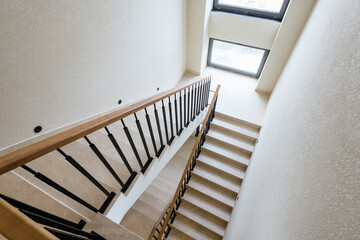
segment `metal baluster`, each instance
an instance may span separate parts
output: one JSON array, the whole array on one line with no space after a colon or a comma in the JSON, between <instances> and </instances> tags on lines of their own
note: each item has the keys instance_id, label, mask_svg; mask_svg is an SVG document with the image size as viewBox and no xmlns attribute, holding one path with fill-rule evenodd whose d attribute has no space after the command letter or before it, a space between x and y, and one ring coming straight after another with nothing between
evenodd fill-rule
<instances>
[{"instance_id":1,"label":"metal baluster","mask_svg":"<svg viewBox=\"0 0 360 240\"><path fill-rule=\"evenodd\" d=\"M89 233L84 231L83 230L81 234L79 233L75 233L75 234L67 232L57 230L53 228L45 227L44 228L59 239L62 240L107 240L92 230L91 233ZM78 236L80 235L85 236L83 237L82 237Z\"/></svg>"},{"instance_id":2,"label":"metal baluster","mask_svg":"<svg viewBox=\"0 0 360 240\"><path fill-rule=\"evenodd\" d=\"M196 104L196 115L199 115L200 112L199 109L200 96L201 82L199 82L198 87L197 101Z\"/></svg>"},{"instance_id":3,"label":"metal baluster","mask_svg":"<svg viewBox=\"0 0 360 240\"><path fill-rule=\"evenodd\" d=\"M162 99L162 110L164 125L165 129L166 141L168 145L170 145L169 142L168 128L167 125L166 112L164 104L164 102Z\"/></svg>"},{"instance_id":4,"label":"metal baluster","mask_svg":"<svg viewBox=\"0 0 360 240\"><path fill-rule=\"evenodd\" d=\"M201 82L201 86L199 88L199 95L198 110L197 115L199 115L201 111L201 101L203 94L203 82Z\"/></svg>"},{"instance_id":5,"label":"metal baluster","mask_svg":"<svg viewBox=\"0 0 360 240\"><path fill-rule=\"evenodd\" d=\"M211 80L209 79L207 83L206 99L206 106L210 105L209 104L208 102L209 100L210 86Z\"/></svg>"},{"instance_id":6,"label":"metal baluster","mask_svg":"<svg viewBox=\"0 0 360 240\"><path fill-rule=\"evenodd\" d=\"M184 127L188 127L186 115L186 89L184 89L184 113L183 111L184 115Z\"/></svg>"},{"instance_id":7,"label":"metal baluster","mask_svg":"<svg viewBox=\"0 0 360 240\"><path fill-rule=\"evenodd\" d=\"M159 157L157 150L157 148L155 138L153 132L152 126L149 114L148 113L146 108L145 107L146 119L147 123L151 138L155 154L156 154L156 157Z\"/></svg>"},{"instance_id":8,"label":"metal baluster","mask_svg":"<svg viewBox=\"0 0 360 240\"><path fill-rule=\"evenodd\" d=\"M133 170L130 165L123 152L122 151L115 138L111 133L108 128L109 127L105 127L106 133L107 131L108 136L114 147L117 151L121 158L131 175L135 175L138 174L134 171Z\"/></svg>"},{"instance_id":9,"label":"metal baluster","mask_svg":"<svg viewBox=\"0 0 360 240\"><path fill-rule=\"evenodd\" d=\"M194 106L194 85L192 85L191 88L191 112L190 110L191 116L191 121L194 121L195 117L194 119L194 112L193 114Z\"/></svg>"},{"instance_id":10,"label":"metal baluster","mask_svg":"<svg viewBox=\"0 0 360 240\"><path fill-rule=\"evenodd\" d=\"M202 109L203 111L205 107L206 93L207 86L207 82L205 79L204 84L204 89L202 101Z\"/></svg>"},{"instance_id":11,"label":"metal baluster","mask_svg":"<svg viewBox=\"0 0 360 240\"><path fill-rule=\"evenodd\" d=\"M194 120L196 116L196 108L198 96L197 91L198 93L198 83L196 83L194 89L194 103L193 116Z\"/></svg>"},{"instance_id":12,"label":"metal baluster","mask_svg":"<svg viewBox=\"0 0 360 240\"><path fill-rule=\"evenodd\" d=\"M182 98L181 91L178 93L180 93L179 102L179 114L180 112L179 116L180 128L178 135L182 135L181 134L183 130L182 123Z\"/></svg>"},{"instance_id":13,"label":"metal baluster","mask_svg":"<svg viewBox=\"0 0 360 240\"><path fill-rule=\"evenodd\" d=\"M154 103L154 112L156 120L158 130L158 134L160 139L160 144L161 144L158 154L160 156L165 147L164 143L163 142L162 136L160 123L157 108L156 110L156 106Z\"/></svg>"},{"instance_id":14,"label":"metal baluster","mask_svg":"<svg viewBox=\"0 0 360 240\"><path fill-rule=\"evenodd\" d=\"M70 156L68 155L63 151L60 148L56 150L60 153L60 154L64 156L67 161L74 167L83 175L90 181L100 190L107 196L108 196L111 194L87 171L76 161Z\"/></svg>"},{"instance_id":15,"label":"metal baluster","mask_svg":"<svg viewBox=\"0 0 360 240\"><path fill-rule=\"evenodd\" d=\"M95 144L92 143L87 136L84 136L85 140L88 142L89 146L100 160L103 164L108 170L111 174L117 181L121 186L121 187L125 187L125 185L119 177L115 172L108 162L95 145Z\"/></svg>"},{"instance_id":16,"label":"metal baluster","mask_svg":"<svg viewBox=\"0 0 360 240\"><path fill-rule=\"evenodd\" d=\"M136 121L135 121L141 138L146 154L148 159L144 166L144 170L143 168L142 173L146 173L145 172L153 159L150 155L147 145L146 140L143 133L140 121L138 119L136 113L134 113L134 114Z\"/></svg>"},{"instance_id":17,"label":"metal baluster","mask_svg":"<svg viewBox=\"0 0 360 240\"><path fill-rule=\"evenodd\" d=\"M190 121L190 88L186 88L188 89L188 99L187 104L188 102L187 113L187 125L189 125Z\"/></svg>"},{"instance_id":18,"label":"metal baluster","mask_svg":"<svg viewBox=\"0 0 360 240\"><path fill-rule=\"evenodd\" d=\"M0 194L0 198L4 199L7 202L16 208L25 210L47 218L58 222L72 227L80 230L84 227L86 223L85 221L81 219L78 223L75 223L57 216L42 210L29 205L20 201L14 199L10 197Z\"/></svg>"},{"instance_id":19,"label":"metal baluster","mask_svg":"<svg viewBox=\"0 0 360 240\"><path fill-rule=\"evenodd\" d=\"M122 118L121 120L123 127L125 133L132 148L136 158L140 167L142 172L144 171L144 167L139 155L132 138L130 133L123 120Z\"/></svg>"},{"instance_id":20,"label":"metal baluster","mask_svg":"<svg viewBox=\"0 0 360 240\"><path fill-rule=\"evenodd\" d=\"M178 121L178 117L177 104L176 94L175 92L174 97L175 101L174 99L175 113L175 121L176 129L176 133L179 137L180 134L179 133Z\"/></svg>"},{"instance_id":21,"label":"metal baluster","mask_svg":"<svg viewBox=\"0 0 360 240\"><path fill-rule=\"evenodd\" d=\"M84 206L94 212L98 212L98 210L94 207L82 199L77 196L58 184L53 181L44 175L40 173L35 171L29 167L25 165L20 166L32 174L37 178L48 185L62 193L70 198Z\"/></svg>"},{"instance_id":22,"label":"metal baluster","mask_svg":"<svg viewBox=\"0 0 360 240\"><path fill-rule=\"evenodd\" d=\"M203 101L204 91L204 81L202 81L202 85L200 91L200 96L199 107L199 111L200 113L203 109L202 108L202 101L203 103L202 99Z\"/></svg>"},{"instance_id":23,"label":"metal baluster","mask_svg":"<svg viewBox=\"0 0 360 240\"><path fill-rule=\"evenodd\" d=\"M170 97L169 95L168 102L169 100L168 104L169 110L170 126L171 132L171 137L169 141L169 144L170 146L173 141L175 137L174 134L173 125L173 121L172 106Z\"/></svg>"}]
</instances>

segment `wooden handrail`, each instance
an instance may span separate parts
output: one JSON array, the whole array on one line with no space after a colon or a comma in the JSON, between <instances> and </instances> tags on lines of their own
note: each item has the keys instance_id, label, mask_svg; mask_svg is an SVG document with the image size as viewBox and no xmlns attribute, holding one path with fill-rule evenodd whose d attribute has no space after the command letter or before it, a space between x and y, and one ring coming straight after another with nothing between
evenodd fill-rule
<instances>
[{"instance_id":1,"label":"wooden handrail","mask_svg":"<svg viewBox=\"0 0 360 240\"><path fill-rule=\"evenodd\" d=\"M155 232L157 227L160 223L163 217L166 213L169 208L169 207L171 203L171 202L170 200L166 207L161 214L159 218L152 229L152 230L148 238L148 240L152 240L152 238ZM167 214L171 214L170 212Z\"/></svg>"},{"instance_id":2,"label":"wooden handrail","mask_svg":"<svg viewBox=\"0 0 360 240\"><path fill-rule=\"evenodd\" d=\"M217 87L205 118L204 118L201 129L196 139L196 141L192 150L186 166L185 168L182 176L177 189L175 193L172 201L169 208L169 212L166 217L163 225L158 237L158 239L161 239L162 235L163 235L170 217L172 211L174 207L177 197L179 193L184 180L190 165L193 157L200 141L202 134L203 133L206 126L207 125L203 123L206 123L210 117L211 111L214 105L220 89L221 85L219 84Z\"/></svg>"},{"instance_id":3,"label":"wooden handrail","mask_svg":"<svg viewBox=\"0 0 360 240\"><path fill-rule=\"evenodd\" d=\"M157 102L173 95L178 92L212 76L207 74L206 76L198 78L183 86L177 87L163 92L115 111L90 121L43 140L0 157L0 175L18 167L31 161L48 153L87 135L113 123Z\"/></svg>"},{"instance_id":4,"label":"wooden handrail","mask_svg":"<svg viewBox=\"0 0 360 240\"><path fill-rule=\"evenodd\" d=\"M49 232L45 230L42 226L38 224L14 207L1 198L0 199L0 233L8 239L16 239L20 240L25 239L52 240L57 238Z\"/></svg>"}]
</instances>

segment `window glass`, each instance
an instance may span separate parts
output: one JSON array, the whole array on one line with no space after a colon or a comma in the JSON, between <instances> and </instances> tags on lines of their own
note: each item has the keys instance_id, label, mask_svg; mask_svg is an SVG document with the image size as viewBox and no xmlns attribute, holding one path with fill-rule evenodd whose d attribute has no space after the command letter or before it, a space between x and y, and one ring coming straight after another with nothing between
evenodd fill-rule
<instances>
[{"instance_id":1,"label":"window glass","mask_svg":"<svg viewBox=\"0 0 360 240\"><path fill-rule=\"evenodd\" d=\"M219 0L219 4L229 5L231 6L245 8L253 9L263 11L267 11L272 12L279 13L283 4L283 0Z\"/></svg>"},{"instance_id":2,"label":"window glass","mask_svg":"<svg viewBox=\"0 0 360 240\"><path fill-rule=\"evenodd\" d=\"M260 49L232 43L216 40L210 40L213 42L209 45L211 46L209 60L209 65L215 66L247 74L253 76L258 76L260 71L266 54L266 50Z\"/></svg>"}]
</instances>

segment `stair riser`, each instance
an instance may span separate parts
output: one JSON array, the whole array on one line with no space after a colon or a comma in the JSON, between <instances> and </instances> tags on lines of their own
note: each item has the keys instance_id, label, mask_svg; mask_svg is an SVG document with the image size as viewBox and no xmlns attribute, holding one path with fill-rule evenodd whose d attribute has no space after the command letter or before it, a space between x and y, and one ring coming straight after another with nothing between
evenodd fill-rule
<instances>
[{"instance_id":1,"label":"stair riser","mask_svg":"<svg viewBox=\"0 0 360 240\"><path fill-rule=\"evenodd\" d=\"M252 151L249 150L229 143L216 138L210 137L212 136L207 135L206 137L207 139L211 139L212 141L221 143L221 144L225 145L229 148L232 149L237 150L245 154L250 158L252 154Z\"/></svg>"},{"instance_id":2,"label":"stair riser","mask_svg":"<svg viewBox=\"0 0 360 240\"><path fill-rule=\"evenodd\" d=\"M237 131L235 131L231 129L224 127L223 126L212 123L211 126L212 129L226 133L234 134L235 135L239 138L243 138L255 144L257 138L252 136L247 135Z\"/></svg>"},{"instance_id":3,"label":"stair riser","mask_svg":"<svg viewBox=\"0 0 360 240\"><path fill-rule=\"evenodd\" d=\"M207 151L208 153L219 157L217 160L222 162L226 164L227 162L231 162L233 164L238 166L239 168L240 169L245 171L246 170L248 165L243 162L240 162L235 160L231 158L229 158L214 151L205 147L203 147L202 150L205 156Z\"/></svg>"}]
</instances>

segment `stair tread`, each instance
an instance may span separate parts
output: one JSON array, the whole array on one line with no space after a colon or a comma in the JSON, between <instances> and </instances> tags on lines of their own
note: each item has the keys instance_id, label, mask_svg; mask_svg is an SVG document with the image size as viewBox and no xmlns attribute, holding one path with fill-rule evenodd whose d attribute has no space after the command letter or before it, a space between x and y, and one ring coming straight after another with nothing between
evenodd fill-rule
<instances>
[{"instance_id":1,"label":"stair tread","mask_svg":"<svg viewBox=\"0 0 360 240\"><path fill-rule=\"evenodd\" d=\"M184 216L194 221L213 232L221 236L223 236L225 231L226 230L222 228L207 220L206 217L199 215L188 209L182 206L180 206L180 208L176 211L178 212Z\"/></svg>"},{"instance_id":2,"label":"stair tread","mask_svg":"<svg viewBox=\"0 0 360 240\"><path fill-rule=\"evenodd\" d=\"M220 119L218 119L215 117L211 123L213 125L217 127L222 128L228 131L231 131L240 135L242 135L250 139L256 140L258 138L258 134L259 135L257 130L252 129L245 125L240 125L231 123L231 122Z\"/></svg>"},{"instance_id":3,"label":"stair tread","mask_svg":"<svg viewBox=\"0 0 360 240\"><path fill-rule=\"evenodd\" d=\"M193 240L195 238L193 238L190 236L189 236L181 231L175 228L173 228L170 232L170 233L166 239L171 240L181 240L185 239L189 240Z\"/></svg>"},{"instance_id":4,"label":"stair tread","mask_svg":"<svg viewBox=\"0 0 360 240\"><path fill-rule=\"evenodd\" d=\"M199 231L195 228L190 225L183 222L179 220L179 217L176 217L174 223L173 221L172 227L173 227L187 235L197 240L211 240L211 238L204 234Z\"/></svg>"},{"instance_id":5,"label":"stair tread","mask_svg":"<svg viewBox=\"0 0 360 240\"><path fill-rule=\"evenodd\" d=\"M186 193L183 197L184 200L189 202L210 213L227 222L230 220L230 213L228 213L222 210L215 207L208 202L196 197L188 192L186 192Z\"/></svg>"},{"instance_id":6,"label":"stair tread","mask_svg":"<svg viewBox=\"0 0 360 240\"><path fill-rule=\"evenodd\" d=\"M215 118L213 119L217 119L236 125L246 127L256 132L259 132L261 128L261 126L257 124L253 123L240 119L234 117L218 112L215 113Z\"/></svg>"},{"instance_id":7,"label":"stair tread","mask_svg":"<svg viewBox=\"0 0 360 240\"><path fill-rule=\"evenodd\" d=\"M208 151L226 158L239 163L240 164L247 166L248 166L249 162L250 161L248 156L244 156L243 154L232 151L228 149L226 149L213 142L211 139L207 139L209 140L206 140L203 146L201 147Z\"/></svg>"},{"instance_id":8,"label":"stair tread","mask_svg":"<svg viewBox=\"0 0 360 240\"><path fill-rule=\"evenodd\" d=\"M213 167L229 174L235 177L242 179L244 179L245 173L245 172L239 169L236 169L230 166L207 155L200 155L197 161L199 161L203 163Z\"/></svg>"},{"instance_id":9,"label":"stair tread","mask_svg":"<svg viewBox=\"0 0 360 240\"><path fill-rule=\"evenodd\" d=\"M229 134L218 131L216 131L213 129L212 129L208 132L207 136L215 140L215 141L219 141L226 144L230 145L233 147L239 148L239 149L251 154L254 150L254 144L250 142L243 138L236 138L232 136Z\"/></svg>"},{"instance_id":10,"label":"stair tread","mask_svg":"<svg viewBox=\"0 0 360 240\"><path fill-rule=\"evenodd\" d=\"M234 185L236 184L230 182L223 178L210 172L205 169L202 168L201 165L197 165L193 172L196 175L208 180L221 186L227 189L236 193L238 193L240 189L240 186Z\"/></svg>"},{"instance_id":11,"label":"stair tread","mask_svg":"<svg viewBox=\"0 0 360 240\"><path fill-rule=\"evenodd\" d=\"M130 208L128 212L125 215L120 224L121 225L134 233L142 238L147 239L153 227L156 222L156 220L154 220L142 213L138 211L133 208Z\"/></svg>"},{"instance_id":12,"label":"stair tread","mask_svg":"<svg viewBox=\"0 0 360 240\"><path fill-rule=\"evenodd\" d=\"M202 184L196 181L195 182L193 178L189 183L188 186L202 193L219 201L228 206L233 207L235 202L235 200L230 198L230 197L225 196L222 194L213 189Z\"/></svg>"},{"instance_id":13,"label":"stair tread","mask_svg":"<svg viewBox=\"0 0 360 240\"><path fill-rule=\"evenodd\" d=\"M147 216L155 221L157 221L160 216L162 212L159 210L153 207L152 205L145 202L140 199L142 198L140 198L134 203L135 204L131 207L138 211L143 213L143 214Z\"/></svg>"}]
</instances>

